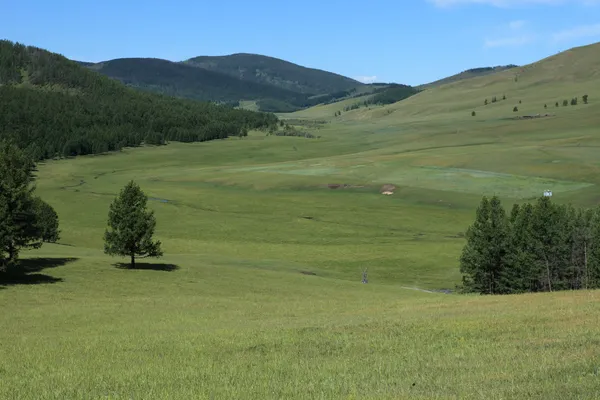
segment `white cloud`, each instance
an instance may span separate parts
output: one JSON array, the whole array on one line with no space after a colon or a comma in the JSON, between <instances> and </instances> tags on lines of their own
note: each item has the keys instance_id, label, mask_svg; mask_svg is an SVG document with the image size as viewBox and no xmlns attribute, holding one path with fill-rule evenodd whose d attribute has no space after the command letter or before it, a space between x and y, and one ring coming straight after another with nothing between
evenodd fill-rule
<instances>
[{"instance_id":1,"label":"white cloud","mask_svg":"<svg viewBox=\"0 0 600 400\"><path fill-rule=\"evenodd\" d=\"M552 35L552 40L555 42L563 42L575 39L581 38L600 37L600 23L593 25L585 25L579 26L569 29L557 32Z\"/></svg>"},{"instance_id":2,"label":"white cloud","mask_svg":"<svg viewBox=\"0 0 600 400\"><path fill-rule=\"evenodd\" d=\"M518 36L513 36L495 39L486 39L484 42L484 47L486 48L509 47L513 47L526 45L532 43L536 41L536 35L520 35Z\"/></svg>"},{"instance_id":3,"label":"white cloud","mask_svg":"<svg viewBox=\"0 0 600 400\"><path fill-rule=\"evenodd\" d=\"M376 82L377 78L378 77L374 75L372 76L358 76L354 77L354 79L365 84L372 83Z\"/></svg>"},{"instance_id":4,"label":"white cloud","mask_svg":"<svg viewBox=\"0 0 600 400\"><path fill-rule=\"evenodd\" d=\"M577 4L589 6L598 5L600 4L600 0L426 0L438 7L448 7L457 5L480 4L503 8L526 5L558 5Z\"/></svg>"}]
</instances>

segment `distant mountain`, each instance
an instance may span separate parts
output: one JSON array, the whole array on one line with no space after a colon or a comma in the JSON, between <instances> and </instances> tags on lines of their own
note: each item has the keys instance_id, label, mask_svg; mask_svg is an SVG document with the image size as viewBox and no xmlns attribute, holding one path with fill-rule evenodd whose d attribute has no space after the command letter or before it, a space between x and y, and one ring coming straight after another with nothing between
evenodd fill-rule
<instances>
[{"instance_id":1,"label":"distant mountain","mask_svg":"<svg viewBox=\"0 0 600 400\"><path fill-rule=\"evenodd\" d=\"M275 58L256 54L239 53L225 56L202 56L189 59L184 63L213 71L224 73L242 80L271 85L301 93L314 95L331 93L349 90L364 85L353 79L337 74L317 69L304 67L290 62Z\"/></svg>"},{"instance_id":2,"label":"distant mountain","mask_svg":"<svg viewBox=\"0 0 600 400\"><path fill-rule=\"evenodd\" d=\"M261 111L274 112L289 112L327 102L337 101L353 95L360 89L367 86L354 80L332 73L303 67L284 61L268 57L244 54L220 57L200 57L183 62L175 62L154 58L124 58L95 63L78 61L79 64L135 88L171 96L224 103L236 106L242 101L254 101ZM238 72L232 74L233 68Z\"/></svg>"},{"instance_id":3,"label":"distant mountain","mask_svg":"<svg viewBox=\"0 0 600 400\"><path fill-rule=\"evenodd\" d=\"M172 96L208 101L231 103L236 103L241 100L251 100L271 98L292 104L300 104L306 100L306 95L270 85L238 79L229 75L180 63L154 58L121 58L94 64L86 63L86 66L105 75L118 80L129 86L145 90L157 92Z\"/></svg>"},{"instance_id":4,"label":"distant mountain","mask_svg":"<svg viewBox=\"0 0 600 400\"><path fill-rule=\"evenodd\" d=\"M161 144L169 140L189 142L217 139L247 134L248 129L270 127L278 123L275 115L234 109L209 103L181 99L144 92L128 88L116 80L110 79L62 56L45 50L0 39L0 137L10 139L23 148L36 160L57 157L107 152L141 144Z\"/></svg>"},{"instance_id":5,"label":"distant mountain","mask_svg":"<svg viewBox=\"0 0 600 400\"><path fill-rule=\"evenodd\" d=\"M418 86L419 89L427 89L438 86L463 80L477 77L484 76L495 73L518 67L517 65L511 65L490 67L473 68L451 76L426 84Z\"/></svg>"}]
</instances>

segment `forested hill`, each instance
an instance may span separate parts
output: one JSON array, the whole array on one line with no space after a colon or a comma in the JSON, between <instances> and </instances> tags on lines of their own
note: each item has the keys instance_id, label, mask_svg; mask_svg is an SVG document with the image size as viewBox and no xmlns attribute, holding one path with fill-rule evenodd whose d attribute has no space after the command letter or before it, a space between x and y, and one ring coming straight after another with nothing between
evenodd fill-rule
<instances>
[{"instance_id":1,"label":"forested hill","mask_svg":"<svg viewBox=\"0 0 600 400\"><path fill-rule=\"evenodd\" d=\"M128 88L119 82L106 77L60 55L37 48L0 40L0 137L12 139L37 160L54 157L106 152L143 143L160 144L166 140L189 141L203 141L245 134L249 128L264 128L277 123L275 115L234 109L209 103L180 99L138 91Z\"/></svg>"},{"instance_id":2,"label":"forested hill","mask_svg":"<svg viewBox=\"0 0 600 400\"><path fill-rule=\"evenodd\" d=\"M77 61L82 65L134 88L179 97L200 100L207 100L237 106L243 101L255 101L260 110L272 112L291 112L326 102L337 101L356 94L358 88L365 85L352 79L328 72L302 67L285 61L259 55L233 55L220 57L200 57L184 62L175 62L154 58L124 58L95 63Z\"/></svg>"},{"instance_id":3,"label":"forested hill","mask_svg":"<svg viewBox=\"0 0 600 400\"><path fill-rule=\"evenodd\" d=\"M130 86L145 90L159 92L168 95L199 100L229 103L236 103L240 100L253 100L265 98L273 98L292 104L300 104L306 101L306 96L300 93L280 88L276 86L238 79L229 75L180 63L154 58L122 58L94 64L82 63L86 66L103 74L116 79Z\"/></svg>"},{"instance_id":4,"label":"forested hill","mask_svg":"<svg viewBox=\"0 0 600 400\"><path fill-rule=\"evenodd\" d=\"M326 94L349 90L361 86L361 83L353 79L337 74L317 69L304 67L290 62L275 58L256 54L239 53L225 56L201 56L189 59L184 63L209 70L220 72L247 81L267 84L302 93L315 95L320 94Z\"/></svg>"}]
</instances>

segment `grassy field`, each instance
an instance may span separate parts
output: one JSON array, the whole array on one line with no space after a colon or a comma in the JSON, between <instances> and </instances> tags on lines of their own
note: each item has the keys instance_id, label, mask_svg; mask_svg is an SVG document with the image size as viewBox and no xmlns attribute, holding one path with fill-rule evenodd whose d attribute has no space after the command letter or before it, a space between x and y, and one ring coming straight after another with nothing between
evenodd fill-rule
<instances>
[{"instance_id":1,"label":"grassy field","mask_svg":"<svg viewBox=\"0 0 600 400\"><path fill-rule=\"evenodd\" d=\"M538 197L545 188L553 190L556 201L591 206L600 201L598 149L600 145L600 61L597 48L576 49L526 69L515 83L514 70L443 86L390 106L350 111L334 119L334 109L313 108L286 116L287 120L323 120L327 123L310 127L320 139L269 136L255 131L248 138L132 149L115 154L47 162L39 165L38 193L56 208L61 220L62 242L24 253L29 274L25 281L0 283L0 398L13 399L246 399L332 399L508 399L519 398L594 399L600 396L600 291L588 291L494 297L438 293L459 283L458 258L464 242L463 235L482 195L500 194L506 206ZM135 179L147 193L157 217L157 236L163 243L165 257L126 271L118 266L123 260L102 255L102 238L110 202L129 179ZM554 108L554 100L587 94L591 104ZM514 121L515 114L544 113L543 103L552 104L551 117ZM394 196L382 196L378 191L386 182L397 186ZM508 100L484 106L483 99L505 94ZM362 269L369 268L369 285L360 284ZM330 190L330 184L348 185Z\"/></svg>"}]
</instances>

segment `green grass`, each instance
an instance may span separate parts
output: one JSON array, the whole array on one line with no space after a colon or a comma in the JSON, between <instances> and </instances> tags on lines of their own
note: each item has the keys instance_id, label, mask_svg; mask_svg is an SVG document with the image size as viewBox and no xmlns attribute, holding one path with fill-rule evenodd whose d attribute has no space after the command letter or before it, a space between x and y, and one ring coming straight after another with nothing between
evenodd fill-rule
<instances>
[{"instance_id":1,"label":"green grass","mask_svg":"<svg viewBox=\"0 0 600 400\"><path fill-rule=\"evenodd\" d=\"M600 380L599 291L588 291L494 297L431 293L419 290L452 289L459 282L458 259L464 240L461 236L471 222L481 195L499 193L507 206L553 189L556 201L592 206L600 200L600 177L597 150L600 145L600 86L594 57L585 48L576 50L588 66L583 76L570 64L552 59L527 70L518 81L530 85L511 89L515 82L505 73L445 85L390 106L350 111L335 119L332 111L317 107L286 116L289 120L327 119L326 125L305 126L322 138L276 137L253 131L249 138L133 149L114 154L46 162L39 166L38 193L58 210L62 231L62 243L23 253L31 270L27 281L0 285L0 399L250 398L439 399L524 398L597 399ZM129 179L135 179L149 195L166 256L132 271L116 267L123 260L102 255L102 238L110 202ZM550 98L573 97L586 88L591 104L554 109L555 117L528 121L512 120L512 102L483 107L483 98L506 93L510 99L522 98L522 112L534 112ZM393 197L378 194L384 182L398 186ZM361 271L368 267L370 284L360 284ZM328 189L331 183L351 185L343 189ZM543 85L550 75L558 78ZM477 117L469 114L477 106Z\"/></svg>"}]
</instances>

